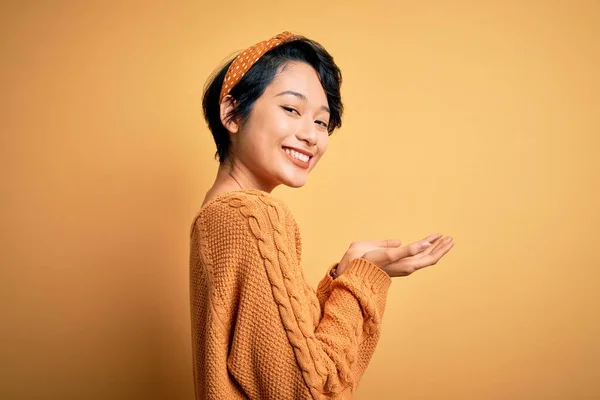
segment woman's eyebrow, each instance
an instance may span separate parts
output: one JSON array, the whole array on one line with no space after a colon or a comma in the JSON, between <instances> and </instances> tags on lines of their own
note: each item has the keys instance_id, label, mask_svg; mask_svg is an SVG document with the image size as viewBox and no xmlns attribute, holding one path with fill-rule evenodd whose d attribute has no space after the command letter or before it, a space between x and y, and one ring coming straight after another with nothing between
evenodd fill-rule
<instances>
[{"instance_id":1,"label":"woman's eyebrow","mask_svg":"<svg viewBox=\"0 0 600 400\"><path fill-rule=\"evenodd\" d=\"M276 97L284 95L289 94L293 95L306 102L307 101L307 97L304 94L290 90L286 90L286 91L281 92L274 96ZM328 113L331 113L329 108L328 107L323 105L321 108L322 109Z\"/></svg>"}]
</instances>

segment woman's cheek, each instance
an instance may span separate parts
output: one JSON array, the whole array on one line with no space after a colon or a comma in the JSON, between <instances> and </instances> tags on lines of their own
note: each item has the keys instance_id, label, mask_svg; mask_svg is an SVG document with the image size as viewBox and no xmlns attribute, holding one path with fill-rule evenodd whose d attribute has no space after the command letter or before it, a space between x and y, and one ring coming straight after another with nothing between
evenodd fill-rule
<instances>
[{"instance_id":1,"label":"woman's cheek","mask_svg":"<svg viewBox=\"0 0 600 400\"><path fill-rule=\"evenodd\" d=\"M319 154L320 156L326 152L328 148L329 137L330 136L326 135L320 139L319 142L318 149L319 147Z\"/></svg>"},{"instance_id":2,"label":"woman's cheek","mask_svg":"<svg viewBox=\"0 0 600 400\"><path fill-rule=\"evenodd\" d=\"M276 123L278 135L281 137L286 137L291 135L295 135L298 129L297 122L295 122L293 118L279 118L277 125Z\"/></svg>"},{"instance_id":3,"label":"woman's cheek","mask_svg":"<svg viewBox=\"0 0 600 400\"><path fill-rule=\"evenodd\" d=\"M318 155L314 158L312 163L311 164L311 172L313 168L314 169L320 160L320 157L321 159L323 153L319 150L319 151Z\"/></svg>"}]
</instances>

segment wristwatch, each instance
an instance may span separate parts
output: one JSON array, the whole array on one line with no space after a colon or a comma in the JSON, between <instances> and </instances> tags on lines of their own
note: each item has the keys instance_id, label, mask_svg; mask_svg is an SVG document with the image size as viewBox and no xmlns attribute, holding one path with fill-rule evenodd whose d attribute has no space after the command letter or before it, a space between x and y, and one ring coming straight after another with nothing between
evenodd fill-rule
<instances>
[{"instance_id":1,"label":"wristwatch","mask_svg":"<svg viewBox=\"0 0 600 400\"><path fill-rule=\"evenodd\" d=\"M337 277L337 265L331 269L330 272L330 276L334 279L338 278Z\"/></svg>"}]
</instances>

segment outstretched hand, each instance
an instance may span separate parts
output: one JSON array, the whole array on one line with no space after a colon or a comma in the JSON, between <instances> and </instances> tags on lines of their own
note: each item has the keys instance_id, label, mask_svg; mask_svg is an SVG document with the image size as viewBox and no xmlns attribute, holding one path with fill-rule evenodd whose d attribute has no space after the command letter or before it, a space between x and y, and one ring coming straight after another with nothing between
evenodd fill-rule
<instances>
[{"instance_id":1,"label":"outstretched hand","mask_svg":"<svg viewBox=\"0 0 600 400\"><path fill-rule=\"evenodd\" d=\"M407 246L401 247L401 241L396 239L377 241L359 241L352 243L337 267L337 276L341 275L347 268L351 260L358 258L362 258L378 266L392 277L403 276L407 276L420 269L436 264L454 245L453 238L449 237L444 237L438 233L429 236L420 241L411 244Z\"/></svg>"}]
</instances>

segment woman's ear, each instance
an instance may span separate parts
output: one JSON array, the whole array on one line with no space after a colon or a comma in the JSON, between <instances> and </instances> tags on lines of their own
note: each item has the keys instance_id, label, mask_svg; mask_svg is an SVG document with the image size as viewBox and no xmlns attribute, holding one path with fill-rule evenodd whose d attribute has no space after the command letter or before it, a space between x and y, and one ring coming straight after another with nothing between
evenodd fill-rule
<instances>
[{"instance_id":1,"label":"woman's ear","mask_svg":"<svg viewBox=\"0 0 600 400\"><path fill-rule=\"evenodd\" d=\"M237 133L239 128L238 123L233 119L227 117L233 110L235 106L235 101L231 95L226 95L223 99L220 104L220 118L223 125L230 133Z\"/></svg>"}]
</instances>

